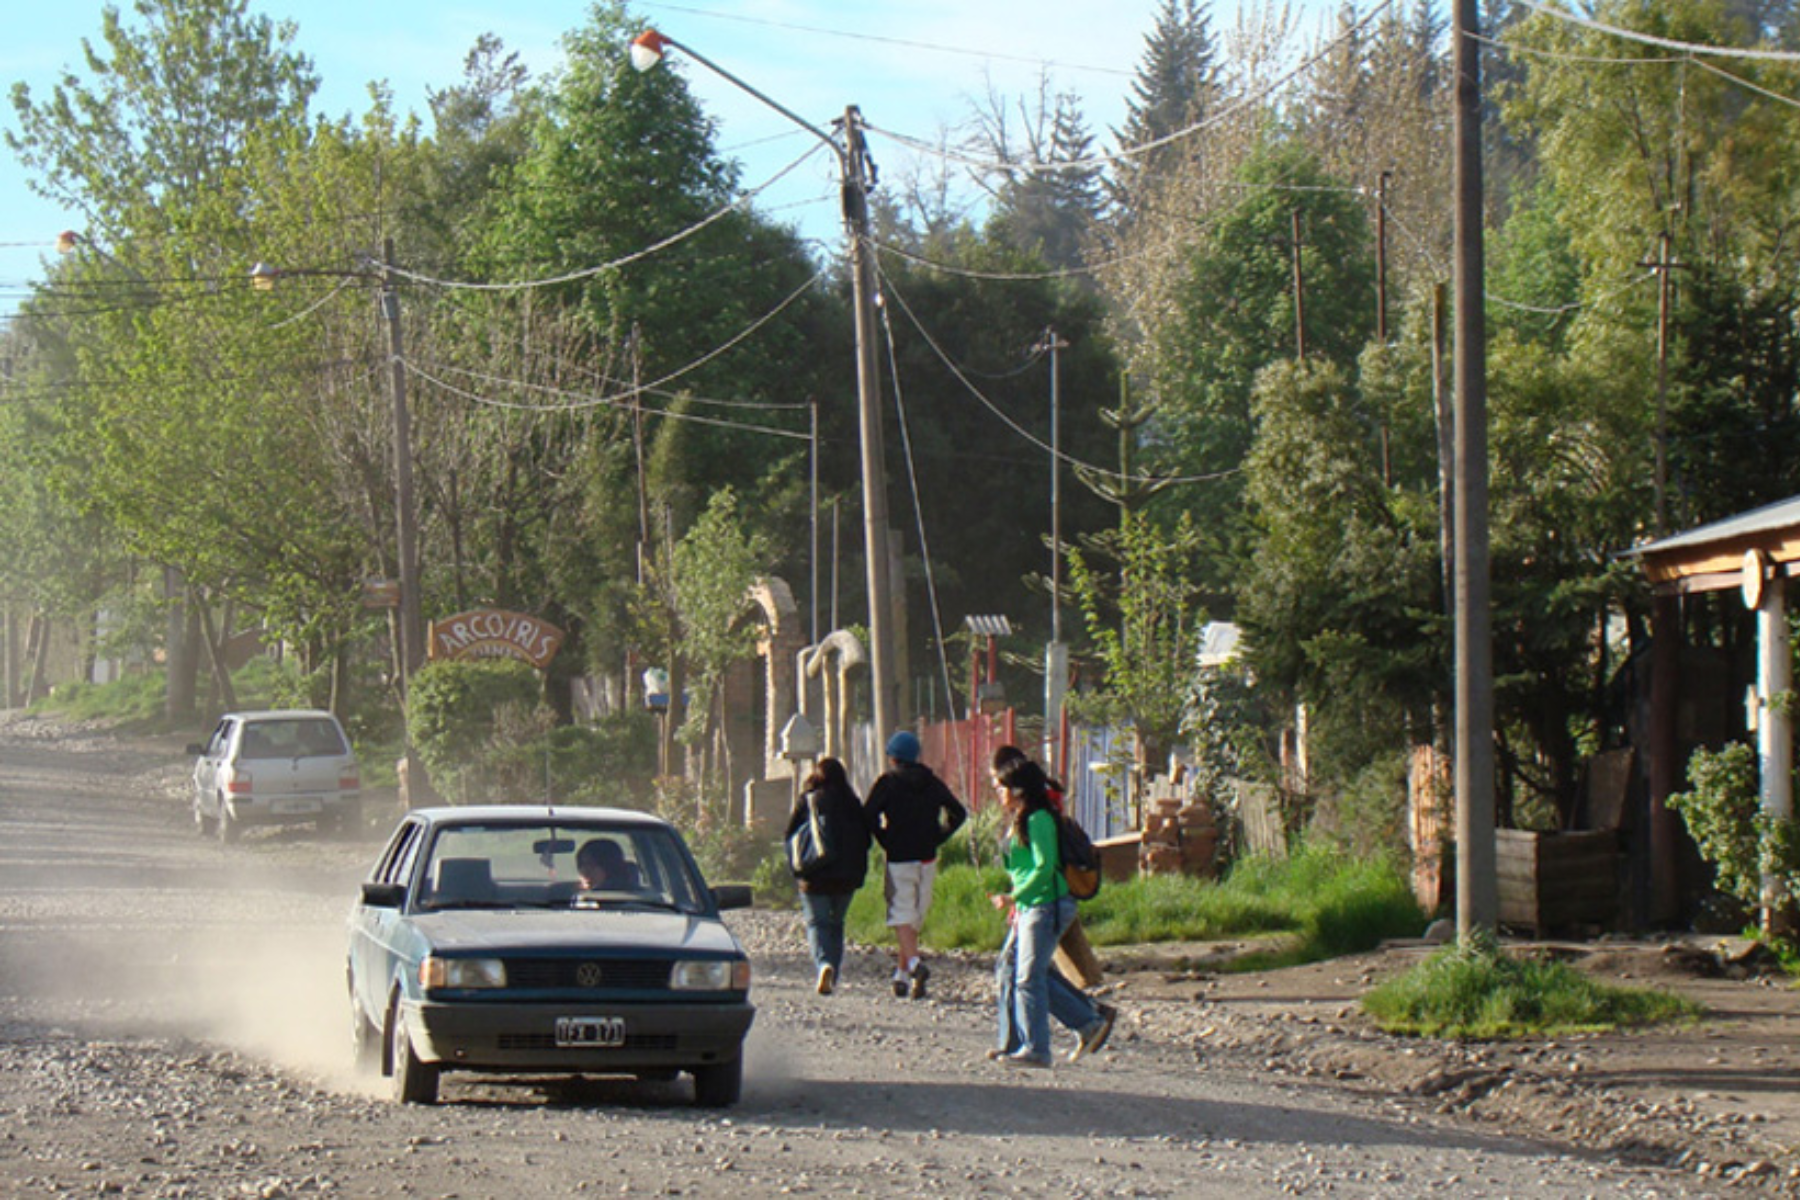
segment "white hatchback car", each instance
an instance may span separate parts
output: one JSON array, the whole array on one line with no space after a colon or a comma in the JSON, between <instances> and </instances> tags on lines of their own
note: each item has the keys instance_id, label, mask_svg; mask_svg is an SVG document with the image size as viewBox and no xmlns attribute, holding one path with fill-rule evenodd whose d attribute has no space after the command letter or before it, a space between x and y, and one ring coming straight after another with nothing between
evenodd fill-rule
<instances>
[{"instance_id":1,"label":"white hatchback car","mask_svg":"<svg viewBox=\"0 0 1800 1200\"><path fill-rule=\"evenodd\" d=\"M224 714L206 744L190 744L186 751L195 756L193 812L200 833L231 842L243 826L312 823L321 831L345 833L360 827L363 818L359 766L344 730L334 715L324 710L274 710Z\"/></svg>"}]
</instances>

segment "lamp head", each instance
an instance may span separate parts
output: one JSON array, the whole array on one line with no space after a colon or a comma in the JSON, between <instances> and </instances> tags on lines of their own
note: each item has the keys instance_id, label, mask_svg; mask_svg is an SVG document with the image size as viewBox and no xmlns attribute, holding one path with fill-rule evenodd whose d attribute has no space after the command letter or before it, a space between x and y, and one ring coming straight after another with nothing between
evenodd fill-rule
<instances>
[{"instance_id":1,"label":"lamp head","mask_svg":"<svg viewBox=\"0 0 1800 1200\"><path fill-rule=\"evenodd\" d=\"M648 71L659 63L670 40L653 29L647 29L632 41L629 52L631 62L634 68L640 72Z\"/></svg>"}]
</instances>

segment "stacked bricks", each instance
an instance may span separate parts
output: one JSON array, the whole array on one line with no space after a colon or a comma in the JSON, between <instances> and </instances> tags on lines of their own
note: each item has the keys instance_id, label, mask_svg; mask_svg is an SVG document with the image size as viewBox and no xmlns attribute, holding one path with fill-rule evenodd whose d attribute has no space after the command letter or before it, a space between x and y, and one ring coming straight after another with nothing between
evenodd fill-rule
<instances>
[{"instance_id":1,"label":"stacked bricks","mask_svg":"<svg viewBox=\"0 0 1800 1200\"><path fill-rule=\"evenodd\" d=\"M1176 796L1163 795L1153 800L1150 811L1146 815L1139 851L1139 871L1144 874L1184 874L1209 877L1214 875L1217 835L1209 807L1203 802L1187 802Z\"/></svg>"}]
</instances>

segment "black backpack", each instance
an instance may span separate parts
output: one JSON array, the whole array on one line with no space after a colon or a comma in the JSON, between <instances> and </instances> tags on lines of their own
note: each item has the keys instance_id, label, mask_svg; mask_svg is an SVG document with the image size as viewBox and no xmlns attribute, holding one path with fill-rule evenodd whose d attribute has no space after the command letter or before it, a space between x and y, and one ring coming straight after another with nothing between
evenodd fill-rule
<instances>
[{"instance_id":1,"label":"black backpack","mask_svg":"<svg viewBox=\"0 0 1800 1200\"><path fill-rule=\"evenodd\" d=\"M1092 899L1100 890L1102 879L1100 854L1086 832L1072 817L1062 816L1059 820L1059 848L1063 875L1070 894L1078 901Z\"/></svg>"}]
</instances>

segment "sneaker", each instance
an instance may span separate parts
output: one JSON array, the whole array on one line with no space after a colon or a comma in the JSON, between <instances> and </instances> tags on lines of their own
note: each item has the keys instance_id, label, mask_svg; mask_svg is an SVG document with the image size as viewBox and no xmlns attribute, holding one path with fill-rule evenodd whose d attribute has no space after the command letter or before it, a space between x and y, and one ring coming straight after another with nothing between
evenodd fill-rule
<instances>
[{"instance_id":1,"label":"sneaker","mask_svg":"<svg viewBox=\"0 0 1800 1200\"><path fill-rule=\"evenodd\" d=\"M1001 1054L997 1060L1003 1065L1013 1068L1047 1069L1052 1066L1049 1056L1040 1057L1021 1052L1007 1054Z\"/></svg>"},{"instance_id":2,"label":"sneaker","mask_svg":"<svg viewBox=\"0 0 1800 1200\"><path fill-rule=\"evenodd\" d=\"M822 996L831 995L834 989L836 976L836 969L828 964L819 969L816 987L817 993Z\"/></svg>"},{"instance_id":3,"label":"sneaker","mask_svg":"<svg viewBox=\"0 0 1800 1200\"><path fill-rule=\"evenodd\" d=\"M991 1062L1000 1060L1008 1056L1010 1052L999 1048L990 1048L985 1053L985 1058Z\"/></svg>"},{"instance_id":4,"label":"sneaker","mask_svg":"<svg viewBox=\"0 0 1800 1200\"><path fill-rule=\"evenodd\" d=\"M915 1000L923 999L926 995L926 985L930 975L930 970L923 962L919 962L912 968L910 983L910 997Z\"/></svg>"},{"instance_id":5,"label":"sneaker","mask_svg":"<svg viewBox=\"0 0 1800 1200\"><path fill-rule=\"evenodd\" d=\"M909 983L907 978L903 973L896 971L892 984L895 997L903 999L907 997L909 989Z\"/></svg>"},{"instance_id":6,"label":"sneaker","mask_svg":"<svg viewBox=\"0 0 1800 1200\"><path fill-rule=\"evenodd\" d=\"M1099 1016L1093 1024L1081 1033L1079 1043L1069 1056L1071 1063L1086 1055L1098 1052L1106 1043L1117 1019L1118 1012L1115 1007L1103 1003L1098 1006Z\"/></svg>"}]
</instances>

